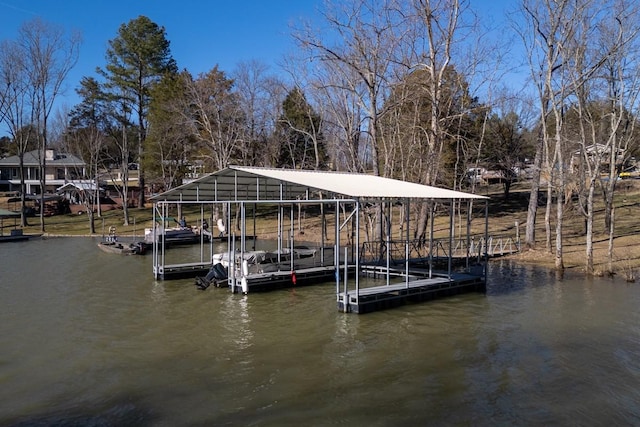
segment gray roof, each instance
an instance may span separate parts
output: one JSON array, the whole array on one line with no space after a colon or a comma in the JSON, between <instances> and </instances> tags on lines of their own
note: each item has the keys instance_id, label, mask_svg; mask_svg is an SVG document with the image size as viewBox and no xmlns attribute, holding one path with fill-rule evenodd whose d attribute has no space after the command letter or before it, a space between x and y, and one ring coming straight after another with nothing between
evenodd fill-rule
<instances>
[{"instance_id":1,"label":"gray roof","mask_svg":"<svg viewBox=\"0 0 640 427\"><path fill-rule=\"evenodd\" d=\"M370 199L486 199L486 197L478 195L429 186L371 175L351 173L251 167L231 166L223 170L207 175L189 183L152 197L152 201L194 201L198 202L221 201L290 200L312 198L311 191L322 191L325 198Z\"/></svg>"},{"instance_id":2,"label":"gray roof","mask_svg":"<svg viewBox=\"0 0 640 427\"><path fill-rule=\"evenodd\" d=\"M58 153L53 160L47 160L47 165L74 166L84 166L85 162L79 158L71 154L63 153ZM40 156L41 150L35 150L24 153L24 166L38 166L40 163ZM15 155L0 159L0 166L19 166L19 155Z\"/></svg>"}]
</instances>

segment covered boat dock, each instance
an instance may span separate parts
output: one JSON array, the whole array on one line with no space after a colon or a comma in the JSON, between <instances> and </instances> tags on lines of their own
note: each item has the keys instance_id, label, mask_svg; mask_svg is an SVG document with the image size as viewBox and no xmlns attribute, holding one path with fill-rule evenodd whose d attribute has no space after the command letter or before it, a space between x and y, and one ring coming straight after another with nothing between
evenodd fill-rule
<instances>
[{"instance_id":1,"label":"covered boat dock","mask_svg":"<svg viewBox=\"0 0 640 427\"><path fill-rule=\"evenodd\" d=\"M486 288L486 246L488 227L488 199L482 196L365 174L231 166L223 170L206 176L153 197L155 215L166 218L172 205L197 205L203 222L210 211L228 231L224 253L214 253L211 242L201 242L199 259L168 264L164 246L160 243L153 244L153 273L155 278L164 280L205 275L218 263L225 265L226 276L214 280L217 287L227 287L233 292L247 293L309 284L334 282L338 309L344 312L363 313L464 292L483 292ZM275 238L266 242L256 230L256 216L270 212L276 223ZM318 232L311 237L301 231L300 224L308 215L318 219ZM416 212L427 213L422 238L414 237ZM462 253L454 247L466 247Z\"/></svg>"}]
</instances>

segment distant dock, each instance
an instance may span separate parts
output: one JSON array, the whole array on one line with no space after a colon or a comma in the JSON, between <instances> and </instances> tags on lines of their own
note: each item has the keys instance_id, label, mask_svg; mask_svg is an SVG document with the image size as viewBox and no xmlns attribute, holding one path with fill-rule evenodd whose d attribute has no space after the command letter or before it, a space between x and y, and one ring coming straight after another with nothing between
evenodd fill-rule
<instances>
[{"instance_id":1,"label":"distant dock","mask_svg":"<svg viewBox=\"0 0 640 427\"><path fill-rule=\"evenodd\" d=\"M13 242L24 241L29 240L33 238L37 238L42 236L42 234L23 234L21 228L16 230L11 230L11 233L8 235L0 235L0 243L5 242Z\"/></svg>"}]
</instances>

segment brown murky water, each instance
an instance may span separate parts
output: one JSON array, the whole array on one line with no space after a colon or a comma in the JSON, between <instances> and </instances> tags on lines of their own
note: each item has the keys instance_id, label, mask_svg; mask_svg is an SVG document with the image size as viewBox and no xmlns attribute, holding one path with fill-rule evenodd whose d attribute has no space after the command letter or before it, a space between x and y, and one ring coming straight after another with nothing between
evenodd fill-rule
<instances>
[{"instance_id":1,"label":"brown murky water","mask_svg":"<svg viewBox=\"0 0 640 427\"><path fill-rule=\"evenodd\" d=\"M151 257L124 257L102 253L90 238L58 238L0 245L0 425L130 425L134 426L221 425L265 426L314 425L632 425L640 423L640 285L607 279L557 278L553 273L498 261L491 263L488 294L470 294L361 316L337 312L334 283L244 296L222 289L196 290L192 280L157 282L152 279Z\"/></svg>"}]
</instances>

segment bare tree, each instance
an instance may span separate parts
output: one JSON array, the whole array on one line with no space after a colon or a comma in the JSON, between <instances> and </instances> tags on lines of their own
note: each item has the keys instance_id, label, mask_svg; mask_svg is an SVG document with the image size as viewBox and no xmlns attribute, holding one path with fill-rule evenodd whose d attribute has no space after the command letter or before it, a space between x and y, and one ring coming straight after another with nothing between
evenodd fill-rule
<instances>
[{"instance_id":1,"label":"bare tree","mask_svg":"<svg viewBox=\"0 0 640 427\"><path fill-rule=\"evenodd\" d=\"M35 111L32 105L36 103L34 89L30 82L23 54L19 46L15 41L5 40L0 43L0 84L2 85L3 107L0 117L7 126L19 159L20 190L21 206L21 226L28 225L26 214L25 197L26 193L25 180L24 155L30 147L30 142L37 137L33 124L36 122Z\"/></svg>"},{"instance_id":2,"label":"bare tree","mask_svg":"<svg viewBox=\"0 0 640 427\"><path fill-rule=\"evenodd\" d=\"M63 89L63 83L69 72L77 62L81 39L79 33L72 33L67 36L63 28L45 22L37 18L24 24L19 28L17 43L23 57L23 64L34 94L32 108L34 112L35 122L41 142L40 152L41 156L40 175L41 197L40 221L41 231L45 232L44 214L46 183L46 151L48 147L48 122L56 99Z\"/></svg>"},{"instance_id":3,"label":"bare tree","mask_svg":"<svg viewBox=\"0 0 640 427\"><path fill-rule=\"evenodd\" d=\"M411 31L405 39L409 45L404 50L407 54L404 64L414 73L419 72L423 77L422 95L429 106L427 119L416 122L416 128L423 134L419 137L424 141L422 159L429 159L421 163L422 173L421 182L427 185L436 185L444 170L441 165L447 150L458 152L462 138L462 127L467 120L474 120L472 116L477 113L478 104L470 94L469 87L471 81L480 79L481 73L486 81L497 78L480 72L480 64L488 64L488 58L495 56L499 57L497 45L492 55L486 54L492 44L484 40L483 34L487 31L479 25L478 19L467 0L415 0L410 3ZM422 204L417 215L416 238L425 238L428 218L431 208L426 204ZM458 163L454 161L449 166L457 167Z\"/></svg>"},{"instance_id":4,"label":"bare tree","mask_svg":"<svg viewBox=\"0 0 640 427\"><path fill-rule=\"evenodd\" d=\"M635 60L640 52L640 29L636 24L640 18L640 8L635 1L619 0L611 4L610 13L606 14L600 29L597 45L602 64L599 75L604 83L601 97L609 102L609 122L607 140L611 140L611 148L608 153L608 180L602 186L605 205L605 221L604 228L608 231L612 229L612 218L613 200L617 179L622 167L627 160L637 139L635 132L637 119L637 104L640 94L640 64Z\"/></svg>"},{"instance_id":5,"label":"bare tree","mask_svg":"<svg viewBox=\"0 0 640 427\"><path fill-rule=\"evenodd\" d=\"M244 117L236 95L232 92L233 82L217 66L195 79L187 78L185 83L186 91L186 101L190 105L189 112L190 128L198 143L202 145L201 155L209 161L215 170L221 170L228 166L232 160L239 157L238 153L243 142L244 132Z\"/></svg>"},{"instance_id":6,"label":"bare tree","mask_svg":"<svg viewBox=\"0 0 640 427\"><path fill-rule=\"evenodd\" d=\"M132 110L130 102L125 93L115 94L112 93L108 94L102 92L101 97L101 101L105 103L105 125L104 130L106 135L108 135L107 144L113 148L106 151L108 167L107 170L110 180L114 183L119 196L122 201L123 217L123 225L129 226L129 195L130 191L129 182L129 164L132 153L130 141L130 134L132 130ZM118 165L118 169L111 168L114 164ZM119 176L115 175L114 171L118 172ZM115 184L120 180L120 185Z\"/></svg>"},{"instance_id":7,"label":"bare tree","mask_svg":"<svg viewBox=\"0 0 640 427\"><path fill-rule=\"evenodd\" d=\"M245 127L239 152L241 164L273 166L278 152L277 141L273 140L277 121L281 116L283 100L287 91L285 84L280 78L269 73L269 66L259 61L254 60L246 62L240 62L232 74L234 85L233 91L237 96L237 101L245 119Z\"/></svg>"},{"instance_id":8,"label":"bare tree","mask_svg":"<svg viewBox=\"0 0 640 427\"><path fill-rule=\"evenodd\" d=\"M593 192L602 159L602 153L593 156L593 150L587 150L587 144L603 147L606 153L617 152L614 143L620 125L621 109L615 106L611 109L610 136L598 141L601 136L594 133L597 125L590 106L605 64L613 62L625 44L635 36L635 31L623 31L623 20L627 19L628 7L622 2L602 0L563 1L541 0L523 0L521 11L527 25L518 29L527 49L532 79L537 90L540 108L540 140L535 159L546 159L547 187L547 210L545 214L548 247L550 251L551 229L550 224L552 200L555 196L555 264L557 269L563 269L563 227L564 207L574 190L569 184L569 160L566 153L569 146L567 123L567 115L571 104L575 105L578 123L580 152L591 159L583 158L582 165L587 168L588 192L586 209L587 223L587 271L592 272L592 214ZM527 223L526 242L532 247L535 243L534 231L539 179L539 175L532 187ZM607 97L614 105L619 99L609 89Z\"/></svg>"},{"instance_id":9,"label":"bare tree","mask_svg":"<svg viewBox=\"0 0 640 427\"><path fill-rule=\"evenodd\" d=\"M638 85L639 77L634 61L629 61L637 52L638 29L634 24L638 18L638 9L634 2L622 1L596 5L589 15L597 24L585 20L576 40L571 72L576 95L574 109L578 125L578 151L580 155L578 168L581 173L577 176L578 185L585 188L584 203L580 203L586 221L586 273L594 274L593 253L594 209L594 197L597 184L601 184L605 202L605 229L612 239L613 227L612 221L613 197L618 175L625 160L624 155L633 136L635 120L631 118L631 111L636 103L640 89ZM607 168L607 180L600 181L603 168ZM613 255L610 246L610 261Z\"/></svg>"},{"instance_id":10,"label":"bare tree","mask_svg":"<svg viewBox=\"0 0 640 427\"><path fill-rule=\"evenodd\" d=\"M334 76L317 86L323 86L337 106L346 107L351 100L356 100L361 117L345 116L355 110L342 109L332 119L344 118L342 126L358 124L361 132L350 132L346 140L352 146L347 152L353 155L364 155L358 162L350 162L352 166L358 166L377 175L385 173L384 166L387 162L379 148L379 123L384 114L385 100L389 93L391 81L398 68L402 68L402 34L408 29L402 3L395 0L354 0L340 3L327 2L322 18L327 27L317 31L309 26L297 29L293 35L312 65L319 63L323 73L321 77ZM374 239L383 239L382 220L382 209L372 208L368 219L373 225ZM352 148L355 142L358 146L357 151Z\"/></svg>"},{"instance_id":11,"label":"bare tree","mask_svg":"<svg viewBox=\"0 0 640 427\"><path fill-rule=\"evenodd\" d=\"M550 220L551 216L551 205L554 194L556 198L556 241L555 262L556 268L563 269L562 236L564 207L565 165L563 154L563 132L565 102L570 93L570 83L563 69L567 67L567 49L572 43L576 28L576 22L583 12L582 8L576 9L572 8L573 2L569 0L554 1L550 0L523 0L521 6L522 26L516 27L526 48L531 75L537 94L540 112L540 136L536 153L536 168L544 162L547 175L547 207L545 218L548 245L550 246L551 236ZM540 169L537 168L532 187L526 227L525 243L531 247L535 246L535 220L540 179Z\"/></svg>"},{"instance_id":12,"label":"bare tree","mask_svg":"<svg viewBox=\"0 0 640 427\"><path fill-rule=\"evenodd\" d=\"M86 163L87 177L91 178L95 186L92 194L88 194L83 200L89 223L90 233L95 233L95 211L98 217L101 216L100 191L100 169L105 168L104 160L108 137L106 133L106 128L108 124L108 113L99 82L95 78L83 77L80 87L76 91L82 100L67 116L68 121L64 134L64 141L68 150L82 159Z\"/></svg>"},{"instance_id":13,"label":"bare tree","mask_svg":"<svg viewBox=\"0 0 640 427\"><path fill-rule=\"evenodd\" d=\"M401 58L399 50L401 39L400 34L405 27L401 25L404 20L400 9L393 0L356 0L338 4L328 3L323 18L335 38L327 37L327 33L320 33L308 27L294 32L294 37L312 60L319 60L335 75L341 77L328 81L326 85L339 84L331 89L348 91L350 96L357 96L364 115L361 121L366 131L367 140L358 142L367 146L365 152L370 158L365 167L370 167L375 175L380 175L380 167L384 160L380 158L377 143L378 122L383 114L382 107L389 90L389 80Z\"/></svg>"},{"instance_id":14,"label":"bare tree","mask_svg":"<svg viewBox=\"0 0 640 427\"><path fill-rule=\"evenodd\" d=\"M324 118L324 132L335 169L357 172L362 172L366 169L367 147L367 141L366 132L363 132L363 122L365 118L364 107L359 101L363 96L356 87L353 91L341 89L348 86L348 82L354 79L345 76L349 75L348 70L342 74L332 73L330 69L323 69L324 76L318 78L314 85L316 89L314 93L323 101L317 103L319 110Z\"/></svg>"}]
</instances>

